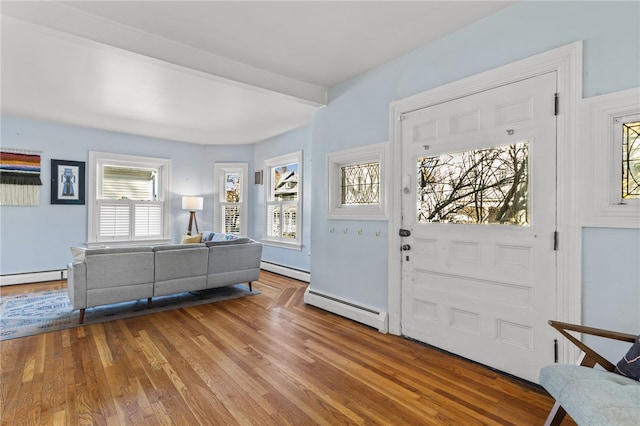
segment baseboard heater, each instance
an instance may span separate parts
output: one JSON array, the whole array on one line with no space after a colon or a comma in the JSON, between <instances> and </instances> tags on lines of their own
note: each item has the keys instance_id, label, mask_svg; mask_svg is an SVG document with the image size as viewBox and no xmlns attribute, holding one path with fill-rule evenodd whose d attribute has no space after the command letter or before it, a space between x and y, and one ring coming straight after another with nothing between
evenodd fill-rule
<instances>
[{"instance_id":1,"label":"baseboard heater","mask_svg":"<svg viewBox=\"0 0 640 426\"><path fill-rule=\"evenodd\" d=\"M372 327L377 329L382 333L388 333L388 312L365 306L344 300L340 298L323 293L307 288L304 294L304 302L308 304Z\"/></svg>"},{"instance_id":2,"label":"baseboard heater","mask_svg":"<svg viewBox=\"0 0 640 426\"><path fill-rule=\"evenodd\" d=\"M0 286L32 283L41 282L62 280L67 278L67 269L63 270L56 270L33 272L2 275L0 277Z\"/></svg>"},{"instance_id":3,"label":"baseboard heater","mask_svg":"<svg viewBox=\"0 0 640 426\"><path fill-rule=\"evenodd\" d=\"M260 268L264 270L295 279L309 283L310 281L310 274L309 272L269 262L261 261Z\"/></svg>"}]
</instances>

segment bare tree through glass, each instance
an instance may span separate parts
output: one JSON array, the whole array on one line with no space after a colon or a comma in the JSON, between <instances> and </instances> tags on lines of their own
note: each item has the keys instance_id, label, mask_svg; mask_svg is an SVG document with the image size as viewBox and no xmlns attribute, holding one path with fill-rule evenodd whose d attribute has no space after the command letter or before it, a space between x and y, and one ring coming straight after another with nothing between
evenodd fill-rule
<instances>
[{"instance_id":1,"label":"bare tree through glass","mask_svg":"<svg viewBox=\"0 0 640 426\"><path fill-rule=\"evenodd\" d=\"M525 141L519 143L429 157L418 158L417 167L418 221L423 223L428 222L477 224L502 224L529 225L528 176L529 142Z\"/></svg>"}]
</instances>

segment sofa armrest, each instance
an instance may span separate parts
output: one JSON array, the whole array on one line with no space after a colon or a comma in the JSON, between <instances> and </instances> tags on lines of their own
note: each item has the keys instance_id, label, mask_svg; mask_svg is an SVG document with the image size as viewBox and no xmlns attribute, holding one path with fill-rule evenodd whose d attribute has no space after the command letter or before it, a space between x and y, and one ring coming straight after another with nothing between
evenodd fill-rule
<instances>
[{"instance_id":1,"label":"sofa armrest","mask_svg":"<svg viewBox=\"0 0 640 426\"><path fill-rule=\"evenodd\" d=\"M81 309L87 307L87 285L86 270L87 266L84 262L76 261L67 265L67 286L68 296L74 309Z\"/></svg>"}]
</instances>

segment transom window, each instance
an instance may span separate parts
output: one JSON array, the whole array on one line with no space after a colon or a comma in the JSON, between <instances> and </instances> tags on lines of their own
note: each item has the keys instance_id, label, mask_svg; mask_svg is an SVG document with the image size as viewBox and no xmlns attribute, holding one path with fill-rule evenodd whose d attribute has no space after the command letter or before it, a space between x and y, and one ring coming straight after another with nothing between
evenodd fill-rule
<instances>
[{"instance_id":1,"label":"transom window","mask_svg":"<svg viewBox=\"0 0 640 426\"><path fill-rule=\"evenodd\" d=\"M439 156L417 158L417 221L423 223L433 222L448 223L529 225L528 173L529 143L525 141L515 144L495 146L490 148L444 154Z\"/></svg>"},{"instance_id":2,"label":"transom window","mask_svg":"<svg viewBox=\"0 0 640 426\"><path fill-rule=\"evenodd\" d=\"M328 170L328 219L369 220L387 220L386 199L385 164L387 142L375 144L328 154L327 160Z\"/></svg>"},{"instance_id":3,"label":"transom window","mask_svg":"<svg viewBox=\"0 0 640 426\"><path fill-rule=\"evenodd\" d=\"M379 204L380 200L380 166L379 162L370 162L365 164L351 165L341 167L341 201L342 205L358 205Z\"/></svg>"},{"instance_id":4,"label":"transom window","mask_svg":"<svg viewBox=\"0 0 640 426\"><path fill-rule=\"evenodd\" d=\"M640 121L622 122L622 199L640 199Z\"/></svg>"},{"instance_id":5,"label":"transom window","mask_svg":"<svg viewBox=\"0 0 640 426\"><path fill-rule=\"evenodd\" d=\"M170 160L117 154L90 152L89 161L90 172L89 179L89 243L122 243L142 241L166 241L169 237L167 224L169 215L168 194Z\"/></svg>"},{"instance_id":6,"label":"transom window","mask_svg":"<svg viewBox=\"0 0 640 426\"><path fill-rule=\"evenodd\" d=\"M265 161L267 177L265 184L266 197L265 204L265 220L264 241L287 247L301 248L301 227L302 173L302 153L298 152L290 155L273 158Z\"/></svg>"}]
</instances>

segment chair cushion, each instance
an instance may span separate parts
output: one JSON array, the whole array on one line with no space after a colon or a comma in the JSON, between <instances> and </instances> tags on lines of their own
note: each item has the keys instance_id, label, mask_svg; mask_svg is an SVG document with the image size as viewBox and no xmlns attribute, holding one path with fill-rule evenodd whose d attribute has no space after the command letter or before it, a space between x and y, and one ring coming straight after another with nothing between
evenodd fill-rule
<instances>
[{"instance_id":1,"label":"chair cushion","mask_svg":"<svg viewBox=\"0 0 640 426\"><path fill-rule=\"evenodd\" d=\"M633 344L625 356L620 360L616 366L615 372L617 373L635 380L640 380L640 336L638 336Z\"/></svg>"},{"instance_id":2,"label":"chair cushion","mask_svg":"<svg viewBox=\"0 0 640 426\"><path fill-rule=\"evenodd\" d=\"M579 425L637 425L637 420L640 416L640 382L615 374L603 370L574 365L567 365L555 364L544 367L540 373L540 383Z\"/></svg>"}]
</instances>

